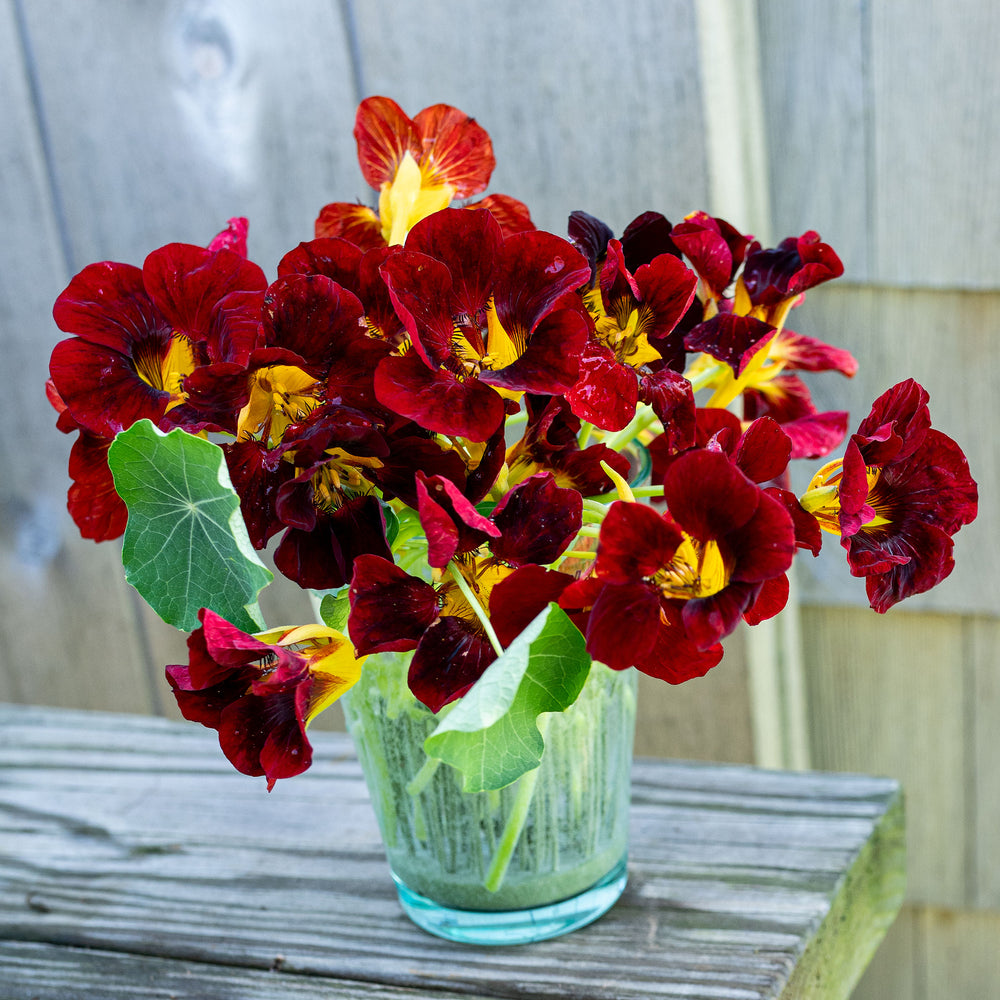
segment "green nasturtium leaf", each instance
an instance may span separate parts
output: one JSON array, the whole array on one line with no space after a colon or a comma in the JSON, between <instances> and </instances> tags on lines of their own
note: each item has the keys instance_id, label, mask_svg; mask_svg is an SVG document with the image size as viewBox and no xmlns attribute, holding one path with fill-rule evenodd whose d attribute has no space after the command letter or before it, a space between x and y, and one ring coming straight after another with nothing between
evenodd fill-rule
<instances>
[{"instance_id":1,"label":"green nasturtium leaf","mask_svg":"<svg viewBox=\"0 0 1000 1000\"><path fill-rule=\"evenodd\" d=\"M347 622L350 610L350 604L347 588L336 594L330 593L323 595L320 607L320 615L325 625L347 635Z\"/></svg>"},{"instance_id":2,"label":"green nasturtium leaf","mask_svg":"<svg viewBox=\"0 0 1000 1000\"><path fill-rule=\"evenodd\" d=\"M589 673L591 663L582 634L558 606L550 603L512 643L453 708L424 743L429 756L442 759L462 772L465 792L500 789L540 764L545 744L537 723L539 714L563 711L575 701Z\"/></svg>"},{"instance_id":3,"label":"green nasturtium leaf","mask_svg":"<svg viewBox=\"0 0 1000 1000\"><path fill-rule=\"evenodd\" d=\"M264 626L256 597L274 576L255 554L239 509L239 498L233 490L222 450L217 445L178 429L163 434L148 420L141 420L117 435L108 452L116 490L129 509L122 556L127 580L165 621L187 632L199 627L198 610L206 606L246 632L260 631Z\"/></svg>"}]
</instances>

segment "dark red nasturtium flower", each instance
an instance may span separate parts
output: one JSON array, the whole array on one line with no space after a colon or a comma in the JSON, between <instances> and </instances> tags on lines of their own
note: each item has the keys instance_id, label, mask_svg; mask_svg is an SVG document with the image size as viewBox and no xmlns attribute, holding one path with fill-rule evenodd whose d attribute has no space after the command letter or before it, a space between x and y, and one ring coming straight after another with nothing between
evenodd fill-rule
<instances>
[{"instance_id":1,"label":"dark red nasturtium flower","mask_svg":"<svg viewBox=\"0 0 1000 1000\"><path fill-rule=\"evenodd\" d=\"M779 612L788 594L783 578L790 565L796 548L794 522L782 503L748 478L721 450L689 451L671 464L663 480L667 510L662 514L643 504L616 501L602 524L592 575L566 589L559 602L566 609L590 609L585 632L591 656L619 670L632 665L675 683L702 674L721 659L720 640L733 631L744 616L758 622Z\"/></svg>"},{"instance_id":2,"label":"dark red nasturtium flower","mask_svg":"<svg viewBox=\"0 0 1000 1000\"><path fill-rule=\"evenodd\" d=\"M748 254L760 246L752 236L743 234L724 219L711 217L705 212L699 211L689 214L684 220L673 227L670 234L671 239L678 249L688 258L703 284L704 297L709 301L717 301L722 299Z\"/></svg>"},{"instance_id":3,"label":"dark red nasturtium flower","mask_svg":"<svg viewBox=\"0 0 1000 1000\"><path fill-rule=\"evenodd\" d=\"M250 636L207 608L198 612L202 625L188 637L189 664L167 666L166 675L184 717L218 731L221 749L238 771L253 776L266 775L268 791L277 779L294 776L311 765L312 749L306 734L307 725L358 680L364 657L356 659L350 643L342 634L324 626L314 625L277 629Z\"/></svg>"},{"instance_id":4,"label":"dark red nasturtium flower","mask_svg":"<svg viewBox=\"0 0 1000 1000\"><path fill-rule=\"evenodd\" d=\"M90 265L76 275L55 303L53 314L58 327L73 336L56 344L51 356L49 398L59 413L58 428L81 433L71 460L72 487L67 505L83 536L100 541L120 536L127 517L124 506L115 496L106 452L116 433L145 418L166 429L179 425L189 430L220 429L217 401L206 397L207 380L199 386L189 385L191 376L222 363L230 382L218 375L214 385L239 399L241 366L228 364L229 358L247 352L256 333L261 297L266 281L261 269L241 255L241 220L231 220L231 230L215 238L211 249L170 243L148 255L141 269L125 263L105 262Z\"/></svg>"},{"instance_id":5,"label":"dark red nasturtium flower","mask_svg":"<svg viewBox=\"0 0 1000 1000\"><path fill-rule=\"evenodd\" d=\"M350 588L349 633L359 653L414 650L408 683L415 696L434 712L466 692L498 655L480 617L486 613L502 642L508 642L572 580L568 575L543 569L562 555L582 524L582 498L577 491L558 487L549 473L531 477L508 492L488 518L479 513L453 485L439 477L420 477L419 515L428 539L430 565L436 569L436 584L430 584L377 555L358 555Z\"/></svg>"},{"instance_id":6,"label":"dark red nasturtium flower","mask_svg":"<svg viewBox=\"0 0 1000 1000\"><path fill-rule=\"evenodd\" d=\"M411 230L405 247L387 258L381 269L394 304L412 342L412 350L383 359L375 374L375 391L380 404L436 433L458 436L479 443L491 438L504 420L507 405L525 392L553 395L567 391L577 380L580 354L587 339L587 319L574 292L588 277L586 261L568 242L548 233L528 232L504 238L499 226L487 210L447 209L425 219Z\"/></svg>"},{"instance_id":7,"label":"dark red nasturtium flower","mask_svg":"<svg viewBox=\"0 0 1000 1000\"><path fill-rule=\"evenodd\" d=\"M608 431L622 430L633 417L638 401L649 403L664 422L673 420L673 405L683 405L682 392L690 389L679 372L684 368L685 350L683 334L678 325L694 299L698 277L676 256L666 251L637 267L633 274L627 267L623 243L612 238L595 261L594 279L582 297L592 319L591 335L581 357L579 380L565 395L576 415Z\"/></svg>"},{"instance_id":8,"label":"dark red nasturtium flower","mask_svg":"<svg viewBox=\"0 0 1000 1000\"><path fill-rule=\"evenodd\" d=\"M584 496L595 496L614 490L614 484L602 466L603 462L628 481L630 475L629 458L601 443L592 444L581 448L578 436L581 428L581 419L573 413L564 397L534 397L526 395L524 401L528 417L522 437L507 449L508 482L514 484L541 471L551 472L560 486L571 487Z\"/></svg>"},{"instance_id":9,"label":"dark red nasturtium flower","mask_svg":"<svg viewBox=\"0 0 1000 1000\"><path fill-rule=\"evenodd\" d=\"M899 383L879 397L850 440L843 459L828 463L817 473L801 502L825 530L840 535L853 576L864 577L871 607L882 614L904 598L927 591L949 575L954 565L952 535L978 515L978 490L963 452L951 438L931 427L927 391L912 379Z\"/></svg>"}]
</instances>

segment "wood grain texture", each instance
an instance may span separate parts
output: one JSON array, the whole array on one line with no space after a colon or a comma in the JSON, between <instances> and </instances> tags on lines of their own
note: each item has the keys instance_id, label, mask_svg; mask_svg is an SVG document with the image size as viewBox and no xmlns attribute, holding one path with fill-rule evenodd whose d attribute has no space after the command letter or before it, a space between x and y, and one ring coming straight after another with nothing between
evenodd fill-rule
<instances>
[{"instance_id":1,"label":"wood grain texture","mask_svg":"<svg viewBox=\"0 0 1000 1000\"><path fill-rule=\"evenodd\" d=\"M1000 223L1000 188L995 167L1000 156L1000 63L995 56L1000 32L1000 8L974 0L925 0L915 18L912 4L902 0L866 4L870 20L870 60L872 112L874 117L872 157L874 243L872 277L875 282L924 287L996 289L1000 281L991 257Z\"/></svg>"},{"instance_id":2,"label":"wood grain texture","mask_svg":"<svg viewBox=\"0 0 1000 1000\"><path fill-rule=\"evenodd\" d=\"M59 221L50 198L44 142L34 112L30 67L25 61L15 4L0 1L0 87L6 108L0 122L0 210L5 236L0 242L0 339L9 373L3 396L3 433L0 437L0 461L4 470L0 488L0 698L149 712L152 703L135 606L121 576L120 559L114 545L97 550L92 542L81 540L65 509L70 440L55 429L55 415L43 396L49 353L60 336L51 320L51 304L67 280L68 272L61 245Z\"/></svg>"},{"instance_id":3,"label":"wood grain texture","mask_svg":"<svg viewBox=\"0 0 1000 1000\"><path fill-rule=\"evenodd\" d=\"M1000 622L992 618L976 617L966 621L964 650L968 681L967 696L969 730L967 734L968 774L971 814L967 823L973 852L970 862L967 899L968 905L1000 911L1000 747L997 740L1000 722Z\"/></svg>"},{"instance_id":4,"label":"wood grain texture","mask_svg":"<svg viewBox=\"0 0 1000 1000\"><path fill-rule=\"evenodd\" d=\"M464 0L367 0L354 4L365 93L392 94L408 114L439 101L454 104L475 117L491 134L498 163L490 187L527 201L537 225L564 234L569 213L580 208L604 220L618 233L639 213L655 209L675 220L707 203L708 194L701 86L693 0L642 0L622 6L591 0L515 0L477 7L472 23Z\"/></svg>"},{"instance_id":5,"label":"wood grain texture","mask_svg":"<svg viewBox=\"0 0 1000 1000\"><path fill-rule=\"evenodd\" d=\"M125 716L0 706L0 940L21 943L32 942L243 970L374 983L436 995L450 991L488 996L681 997L726 1000L787 997L844 997L894 915L903 894L901 801L894 782L857 776L770 772L744 767L637 761L634 774L629 887L619 904L598 923L567 937L519 949L460 948L429 937L405 920L396 902L358 765L346 736L319 734L314 769L266 794L261 783L235 774L217 751L214 734L193 725ZM789 979L797 965L808 983L824 983L823 990L790 992Z\"/></svg>"},{"instance_id":6,"label":"wood grain texture","mask_svg":"<svg viewBox=\"0 0 1000 1000\"><path fill-rule=\"evenodd\" d=\"M803 2L799 0L767 0L758 4L761 81L765 112L772 224L777 239L815 229L837 250L845 265L845 280L864 281L870 273L869 181L868 177L871 110L866 101L863 4L850 2Z\"/></svg>"},{"instance_id":7,"label":"wood grain texture","mask_svg":"<svg viewBox=\"0 0 1000 1000\"><path fill-rule=\"evenodd\" d=\"M324 202L346 196L344 179L358 177L352 129L356 101L349 51L337 5L319 0L305 0L293 10L264 0L148 3L43 0L23 5L40 81L41 109L51 140L55 181L65 208L73 268L106 257L138 263L154 248L173 240L204 245L235 214L250 217L250 254L273 278L279 256L312 235L314 218Z\"/></svg>"}]
</instances>

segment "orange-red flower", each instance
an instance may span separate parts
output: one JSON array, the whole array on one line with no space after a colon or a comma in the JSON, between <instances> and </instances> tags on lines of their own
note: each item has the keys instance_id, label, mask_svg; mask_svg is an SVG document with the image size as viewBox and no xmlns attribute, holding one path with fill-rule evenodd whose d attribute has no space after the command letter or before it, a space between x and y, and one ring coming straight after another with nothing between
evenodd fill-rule
<instances>
[{"instance_id":1,"label":"orange-red flower","mask_svg":"<svg viewBox=\"0 0 1000 1000\"><path fill-rule=\"evenodd\" d=\"M387 97L376 96L365 99L358 108L354 132L362 174L370 186L379 192L378 211L358 204L332 203L323 208L316 222L316 237L342 237L364 249L403 244L409 231L418 221L458 200L477 194L486 188L495 165L492 143L486 131L472 118L454 107L440 104L423 109L411 120L396 103ZM492 195L479 204L493 212L506 233L533 229L527 207L509 196Z\"/></svg>"}]
</instances>

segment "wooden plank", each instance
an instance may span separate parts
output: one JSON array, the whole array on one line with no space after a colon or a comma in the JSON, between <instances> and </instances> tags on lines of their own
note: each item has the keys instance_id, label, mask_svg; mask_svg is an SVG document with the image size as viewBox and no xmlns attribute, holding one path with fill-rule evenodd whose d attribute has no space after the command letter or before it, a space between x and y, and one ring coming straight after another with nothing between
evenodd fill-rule
<instances>
[{"instance_id":1,"label":"wooden plank","mask_svg":"<svg viewBox=\"0 0 1000 1000\"><path fill-rule=\"evenodd\" d=\"M1000 66L995 55L1000 33L1000 7L977 0L925 0L915 18L912 4L899 0L869 4L871 71L874 129L872 154L874 255L871 274L876 282L914 286L997 289L999 277L991 259L996 232L1000 231L1000 188L995 169L1000 155Z\"/></svg>"},{"instance_id":2,"label":"wooden plank","mask_svg":"<svg viewBox=\"0 0 1000 1000\"><path fill-rule=\"evenodd\" d=\"M106 998L119 996L139 1000L272 1000L277 996L291 1000L414 1000L413 991L369 983L283 973L281 955L276 955L273 968L263 971L110 952L25 942L0 942L0 959L4 972L4 1000L64 1000L68 997ZM435 990L437 1000L458 1000L463 994Z\"/></svg>"},{"instance_id":3,"label":"wooden plank","mask_svg":"<svg viewBox=\"0 0 1000 1000\"><path fill-rule=\"evenodd\" d=\"M571 4L550 0L478 6L473 27L463 0L424 0L400 4L391 0L367 0L354 6L365 92L392 95L409 115L435 102L452 103L475 117L491 134L498 164L490 187L526 201L538 226L564 234L569 213L580 208L603 219L618 233L641 212L657 209L674 221L707 204L706 159L694 0L645 0L622 6L587 0Z\"/></svg>"},{"instance_id":4,"label":"wooden plank","mask_svg":"<svg viewBox=\"0 0 1000 1000\"><path fill-rule=\"evenodd\" d=\"M50 318L52 302L65 285L68 274L49 186L42 136L33 115L33 94L14 2L0 1L0 86L6 111L0 120L0 211L6 236L0 243L0 335L11 374L3 396L4 433L0 438L0 461L4 470L0 506L0 699L148 712L153 704L133 601L121 577L120 560L116 546L95 547L92 542L81 540L64 507L68 480L66 468L71 440L55 430L55 415L43 396L49 355L60 336Z\"/></svg>"},{"instance_id":5,"label":"wooden plank","mask_svg":"<svg viewBox=\"0 0 1000 1000\"><path fill-rule=\"evenodd\" d=\"M949 616L890 615L879 619L870 610L805 608L804 617L810 727L815 767L833 770L864 770L893 776L900 781L907 797L909 856L909 900L959 906L965 904L969 866L965 831L971 806L966 778L966 710L962 620Z\"/></svg>"},{"instance_id":6,"label":"wooden plank","mask_svg":"<svg viewBox=\"0 0 1000 1000\"><path fill-rule=\"evenodd\" d=\"M997 511L995 499L1000 488L1000 455L991 436L982 429L1000 424L1000 398L993 388L1000 378L1000 354L997 350L995 331L1000 328L1000 295L993 293L958 293L831 285L809 293L800 316L794 311L788 321L793 329L849 350L859 359L860 371L851 381L829 372L809 379L819 409L850 409L852 431L868 412L874 399L895 383L912 376L928 390L933 425L960 443L980 488L983 513L977 521L961 530L955 539L956 568L949 578L931 592L908 599L903 609L1000 615L1000 534L992 530L990 513ZM799 557L804 603L867 605L862 581L851 578L836 540L824 535L825 547L819 558ZM796 489L803 490L820 462L801 462L795 472Z\"/></svg>"},{"instance_id":7,"label":"wooden plank","mask_svg":"<svg viewBox=\"0 0 1000 1000\"><path fill-rule=\"evenodd\" d=\"M265 795L261 783L233 773L214 746L214 735L197 726L99 713L61 713L0 707L0 835L0 938L261 970L272 968L279 953L286 973L382 983L399 988L512 996L741 998L846 997L869 950L875 947L902 898L902 813L895 783L873 778L763 771L745 767L638 761L634 772L630 884L619 904L601 921L573 935L520 950L461 948L431 938L408 923L397 906L357 763L345 736L319 733L313 770ZM789 974L798 961L808 982L828 982L823 992L790 992ZM804 955L801 949L813 936L830 944Z\"/></svg>"},{"instance_id":8,"label":"wooden plank","mask_svg":"<svg viewBox=\"0 0 1000 1000\"><path fill-rule=\"evenodd\" d=\"M1000 729L1000 668L997 651L1000 646L1000 621L976 616L966 623L965 660L969 676L968 705L969 800L971 809L969 822L972 856L967 900L970 905L1000 911L1000 754L996 736Z\"/></svg>"},{"instance_id":9,"label":"wooden plank","mask_svg":"<svg viewBox=\"0 0 1000 1000\"><path fill-rule=\"evenodd\" d=\"M837 250L845 265L846 280L860 281L868 278L870 266L870 231L868 179L868 140L872 111L866 97L862 4L805 2L801 0L768 0L758 4L761 82L764 98L772 220L777 239L815 229Z\"/></svg>"}]
</instances>

